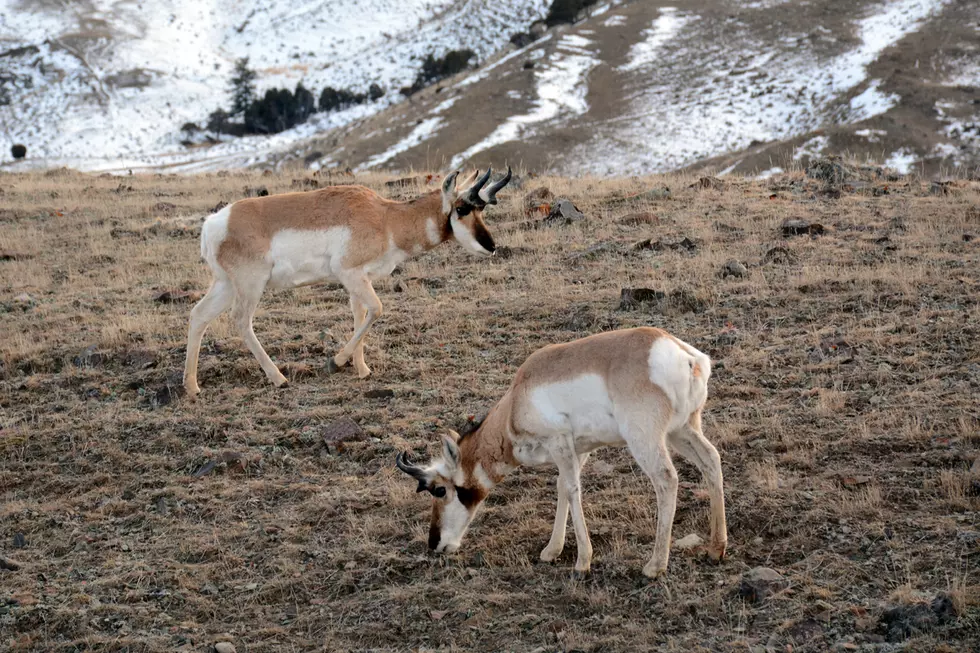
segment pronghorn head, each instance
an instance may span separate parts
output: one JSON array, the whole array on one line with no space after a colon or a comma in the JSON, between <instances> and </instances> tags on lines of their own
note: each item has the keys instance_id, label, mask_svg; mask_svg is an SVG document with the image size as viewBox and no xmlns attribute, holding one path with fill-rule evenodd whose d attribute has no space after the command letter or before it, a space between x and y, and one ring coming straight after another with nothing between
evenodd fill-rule
<instances>
[{"instance_id":1,"label":"pronghorn head","mask_svg":"<svg viewBox=\"0 0 980 653\"><path fill-rule=\"evenodd\" d=\"M417 492L428 491L433 497L433 506L428 541L428 547L438 553L444 552L452 553L458 550L462 538L490 489L475 478L467 478L461 465L457 434L451 430L449 435L442 435L443 451L442 458L434 461L425 467L414 465L403 452L396 457L397 467L418 481Z\"/></svg>"},{"instance_id":2,"label":"pronghorn head","mask_svg":"<svg viewBox=\"0 0 980 653\"><path fill-rule=\"evenodd\" d=\"M485 256L494 255L495 243L483 220L483 210L488 205L497 204L496 193L504 187L511 179L512 174L509 167L506 175L499 180L488 185L493 169L489 168L481 177L478 170L464 181L457 185L458 170L445 178L442 189L443 211L449 218L449 225L456 240L467 250L472 253Z\"/></svg>"}]
</instances>

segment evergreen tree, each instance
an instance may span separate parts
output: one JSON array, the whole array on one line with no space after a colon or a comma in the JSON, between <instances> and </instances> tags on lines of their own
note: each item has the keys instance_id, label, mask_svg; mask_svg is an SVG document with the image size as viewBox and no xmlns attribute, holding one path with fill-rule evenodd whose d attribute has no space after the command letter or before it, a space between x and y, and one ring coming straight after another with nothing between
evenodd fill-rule
<instances>
[{"instance_id":1,"label":"evergreen tree","mask_svg":"<svg viewBox=\"0 0 980 653\"><path fill-rule=\"evenodd\" d=\"M249 58L245 57L236 61L234 75L231 79L232 105L231 115L234 116L245 113L253 102L255 94L255 86L254 81L256 77L256 72L248 67Z\"/></svg>"}]
</instances>

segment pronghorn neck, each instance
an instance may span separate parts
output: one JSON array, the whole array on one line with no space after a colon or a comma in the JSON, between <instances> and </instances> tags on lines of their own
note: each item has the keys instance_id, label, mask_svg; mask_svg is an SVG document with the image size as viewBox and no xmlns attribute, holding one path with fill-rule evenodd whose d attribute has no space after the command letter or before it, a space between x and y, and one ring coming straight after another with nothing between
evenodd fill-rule
<instances>
[{"instance_id":1,"label":"pronghorn neck","mask_svg":"<svg viewBox=\"0 0 980 653\"><path fill-rule=\"evenodd\" d=\"M463 473L463 486L481 494L480 499L484 498L488 492L518 466L513 454L513 446L510 434L510 394L508 393L491 411L477 430L461 438L459 443L460 457L460 467Z\"/></svg>"},{"instance_id":2,"label":"pronghorn neck","mask_svg":"<svg viewBox=\"0 0 980 653\"><path fill-rule=\"evenodd\" d=\"M416 254L427 251L452 238L452 232L449 222L449 215L443 213L441 195L439 191L433 191L413 200L402 203L396 203L389 211L388 230L396 246L403 251L412 254Z\"/></svg>"}]
</instances>

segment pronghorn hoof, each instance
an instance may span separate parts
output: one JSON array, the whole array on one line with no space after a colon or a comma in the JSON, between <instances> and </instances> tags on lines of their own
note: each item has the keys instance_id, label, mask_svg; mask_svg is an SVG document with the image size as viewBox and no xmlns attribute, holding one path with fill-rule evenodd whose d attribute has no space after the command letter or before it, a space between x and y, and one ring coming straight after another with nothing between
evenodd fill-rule
<instances>
[{"instance_id":1,"label":"pronghorn hoof","mask_svg":"<svg viewBox=\"0 0 980 653\"><path fill-rule=\"evenodd\" d=\"M655 579L665 574L666 572L666 567L661 568L659 567L653 568L655 567L645 566L642 571L643 575L651 579Z\"/></svg>"},{"instance_id":2,"label":"pronghorn hoof","mask_svg":"<svg viewBox=\"0 0 980 653\"><path fill-rule=\"evenodd\" d=\"M539 558L540 561L546 563L550 563L556 560L559 556L561 552L551 552L546 549L540 553Z\"/></svg>"},{"instance_id":3,"label":"pronghorn hoof","mask_svg":"<svg viewBox=\"0 0 980 653\"><path fill-rule=\"evenodd\" d=\"M581 581L587 579L590 574L590 570L588 569L583 571L577 570L573 570L571 574L571 579L575 581Z\"/></svg>"},{"instance_id":4,"label":"pronghorn hoof","mask_svg":"<svg viewBox=\"0 0 980 653\"><path fill-rule=\"evenodd\" d=\"M709 545L706 551L708 559L712 562L719 563L726 557L726 543L718 545Z\"/></svg>"},{"instance_id":5,"label":"pronghorn hoof","mask_svg":"<svg viewBox=\"0 0 980 653\"><path fill-rule=\"evenodd\" d=\"M341 367L337 365L333 358L329 358L327 362L325 368L328 374L334 374L340 371Z\"/></svg>"},{"instance_id":6,"label":"pronghorn hoof","mask_svg":"<svg viewBox=\"0 0 980 653\"><path fill-rule=\"evenodd\" d=\"M366 368L364 372L358 370L357 375L359 379L364 379L368 378L371 374L371 370Z\"/></svg>"},{"instance_id":7,"label":"pronghorn hoof","mask_svg":"<svg viewBox=\"0 0 980 653\"><path fill-rule=\"evenodd\" d=\"M275 387L282 387L288 385L288 379L284 376L280 375L280 378L270 379Z\"/></svg>"}]
</instances>

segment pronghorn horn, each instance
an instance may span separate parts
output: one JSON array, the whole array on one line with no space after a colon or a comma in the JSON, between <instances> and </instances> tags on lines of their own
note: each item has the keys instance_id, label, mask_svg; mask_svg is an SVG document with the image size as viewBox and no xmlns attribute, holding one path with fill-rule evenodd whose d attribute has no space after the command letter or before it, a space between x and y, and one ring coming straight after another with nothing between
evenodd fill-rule
<instances>
[{"instance_id":1,"label":"pronghorn horn","mask_svg":"<svg viewBox=\"0 0 980 653\"><path fill-rule=\"evenodd\" d=\"M443 183L442 188L443 192L448 194L453 192L455 181L460 172L458 169L446 177Z\"/></svg>"},{"instance_id":2,"label":"pronghorn horn","mask_svg":"<svg viewBox=\"0 0 980 653\"><path fill-rule=\"evenodd\" d=\"M480 191L480 197L488 204L494 205L497 204L496 193L509 183L512 177L512 172L510 166L508 166L507 173L503 178Z\"/></svg>"},{"instance_id":3,"label":"pronghorn horn","mask_svg":"<svg viewBox=\"0 0 980 653\"><path fill-rule=\"evenodd\" d=\"M487 171L473 184L467 192L464 199L469 204L476 207L482 207L486 203L483 199L480 194L481 189L485 186L492 173L492 167L488 167Z\"/></svg>"},{"instance_id":4,"label":"pronghorn horn","mask_svg":"<svg viewBox=\"0 0 980 653\"><path fill-rule=\"evenodd\" d=\"M421 492L428 489L428 479L423 469L411 463L405 453L401 452L396 457L396 466L401 470L420 482L416 492Z\"/></svg>"}]
</instances>

